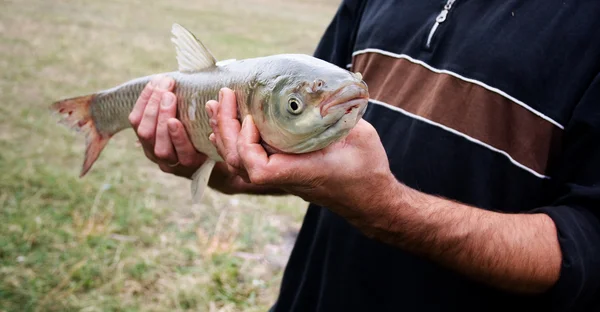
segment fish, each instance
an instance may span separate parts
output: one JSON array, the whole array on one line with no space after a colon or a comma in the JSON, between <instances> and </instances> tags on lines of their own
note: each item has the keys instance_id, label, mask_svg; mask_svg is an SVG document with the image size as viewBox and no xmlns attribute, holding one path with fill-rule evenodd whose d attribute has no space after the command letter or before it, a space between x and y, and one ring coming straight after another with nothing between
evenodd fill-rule
<instances>
[{"instance_id":1,"label":"fish","mask_svg":"<svg viewBox=\"0 0 600 312\"><path fill-rule=\"evenodd\" d=\"M209 178L215 163L223 160L208 137L212 132L204 105L210 100L217 100L220 88L229 87L236 95L239 121L243 120L246 115L251 115L259 132L262 146L270 153L302 154L320 150L344 138L362 117L366 109L369 97L368 88L360 73L355 73L309 55L299 54L281 54L237 60L233 59L218 62L211 52L195 35L179 24L173 24L171 30L178 66L178 71L154 74L129 80L115 87L91 94L64 99L50 105L51 112L59 115L59 122L85 135L86 147L80 178L87 174L111 138L120 131L131 127L128 117L144 87L158 75L172 77L175 82L174 93L177 99L177 118L181 121L196 150L207 155L208 159L192 176L191 191L193 202L199 202L208 184Z\"/></svg>"}]
</instances>

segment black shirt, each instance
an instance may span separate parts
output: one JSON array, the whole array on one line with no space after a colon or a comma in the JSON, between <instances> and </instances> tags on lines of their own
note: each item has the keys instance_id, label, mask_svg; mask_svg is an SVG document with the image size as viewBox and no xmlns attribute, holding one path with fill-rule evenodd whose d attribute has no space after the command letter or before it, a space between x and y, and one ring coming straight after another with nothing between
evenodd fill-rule
<instances>
[{"instance_id":1,"label":"black shirt","mask_svg":"<svg viewBox=\"0 0 600 312\"><path fill-rule=\"evenodd\" d=\"M560 280L549 292L541 295L527 296L502 291L479 283L399 249L368 238L344 220L326 208L310 205L283 278L279 297L273 311L600 311L600 1L546 0L519 1L515 0L384 0L348 1L343 2L317 49L315 56L362 73L369 87L371 100L364 118L376 128L387 151L392 171L399 181L422 192L447 198L485 209L510 213L547 213L557 226L563 258ZM436 26L436 20L447 3L447 13Z\"/></svg>"}]
</instances>

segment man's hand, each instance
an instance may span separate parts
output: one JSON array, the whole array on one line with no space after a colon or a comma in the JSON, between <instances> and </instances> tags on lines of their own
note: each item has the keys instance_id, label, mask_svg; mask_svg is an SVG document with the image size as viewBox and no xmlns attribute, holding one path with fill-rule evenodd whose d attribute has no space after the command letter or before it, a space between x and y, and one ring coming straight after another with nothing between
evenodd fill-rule
<instances>
[{"instance_id":1,"label":"man's hand","mask_svg":"<svg viewBox=\"0 0 600 312\"><path fill-rule=\"evenodd\" d=\"M176 96L171 92L174 87L174 79L167 77L157 77L146 86L142 92L129 116L129 120L138 137L147 158L156 163L162 171L191 179L193 174L207 158L204 154L197 152L193 146L181 122L175 118L177 109Z\"/></svg>"},{"instance_id":2,"label":"man's hand","mask_svg":"<svg viewBox=\"0 0 600 312\"><path fill-rule=\"evenodd\" d=\"M177 110L176 97L172 92L175 83L173 79L168 77L157 77L146 86L142 92L129 116L129 120L137 135L147 158L156 163L163 172L170 173L190 179L193 174L206 160L207 156L197 151L192 144L181 122L175 118ZM220 162L215 165L209 181L210 187L226 194L246 193L275 195L283 193L280 189L252 185L243 181L240 177L229 172L225 163Z\"/></svg>"},{"instance_id":3,"label":"man's hand","mask_svg":"<svg viewBox=\"0 0 600 312\"><path fill-rule=\"evenodd\" d=\"M352 223L364 233L379 240L430 259L476 280L514 292L525 293L540 293L551 287L558 279L562 255L558 242L556 228L551 218L544 214L504 214L481 209L422 193L407 187L396 180L390 171L387 157L376 131L366 122L361 120L345 139L320 151L298 155L275 154L269 156L260 144L260 137L251 117L246 117L242 126L238 123L234 94L231 90L223 90L220 103L209 101L206 108L212 115L211 125L214 131L210 138L226 162L229 169L253 184L277 186L290 193L300 196L306 200L323 205Z\"/></svg>"},{"instance_id":4,"label":"man's hand","mask_svg":"<svg viewBox=\"0 0 600 312\"><path fill-rule=\"evenodd\" d=\"M320 151L298 155L282 154L268 155L260 143L261 138L251 116L247 116L242 125L238 122L235 95L230 89L223 89L220 103L211 100L207 104L207 109L212 118L213 133L210 138L232 172L244 178L247 183L276 186L292 194L297 195L308 201L326 206L341 214L347 219L359 226L376 218L378 212L371 209L374 200L380 200L382 196L389 196L390 187L397 182L390 171L386 153L376 131L367 121L361 120L346 138Z\"/></svg>"}]
</instances>

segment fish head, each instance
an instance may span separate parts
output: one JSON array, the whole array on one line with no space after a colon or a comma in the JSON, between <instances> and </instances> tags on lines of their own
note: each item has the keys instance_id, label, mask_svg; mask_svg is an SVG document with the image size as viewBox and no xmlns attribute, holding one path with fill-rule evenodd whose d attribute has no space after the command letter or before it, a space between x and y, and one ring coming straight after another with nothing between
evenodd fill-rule
<instances>
[{"instance_id":1,"label":"fish head","mask_svg":"<svg viewBox=\"0 0 600 312\"><path fill-rule=\"evenodd\" d=\"M271 64L266 70L272 72L270 77L262 77L271 83L265 83L262 92L263 96L256 103L253 117L261 122L256 123L265 147L271 152L304 153L321 149L345 137L362 117L367 106L369 96L367 85L362 79L361 74L351 72L329 63L309 56L297 55L291 55L281 59L279 63Z\"/></svg>"}]
</instances>

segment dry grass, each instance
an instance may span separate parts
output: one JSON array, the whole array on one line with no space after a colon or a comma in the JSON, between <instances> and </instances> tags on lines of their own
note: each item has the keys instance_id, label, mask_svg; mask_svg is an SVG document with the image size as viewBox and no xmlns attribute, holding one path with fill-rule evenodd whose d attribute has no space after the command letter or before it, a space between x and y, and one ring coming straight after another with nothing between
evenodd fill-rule
<instances>
[{"instance_id":1,"label":"dry grass","mask_svg":"<svg viewBox=\"0 0 600 312\"><path fill-rule=\"evenodd\" d=\"M190 206L187 181L163 174L144 157L130 131L117 135L111 142L90 174L81 180L77 178L83 154L83 139L58 126L47 110L47 105L57 99L91 92L109 87L134 77L175 69L174 52L169 40L170 24L178 22L195 32L220 59L248 57L287 52L311 53L335 10L338 1L238 0L165 1L117 0L3 0L0 14L0 184L0 311L161 311L184 310L207 311L265 311L277 294L281 271L307 204L297 199L223 195L209 191L201 205Z\"/></svg>"}]
</instances>

